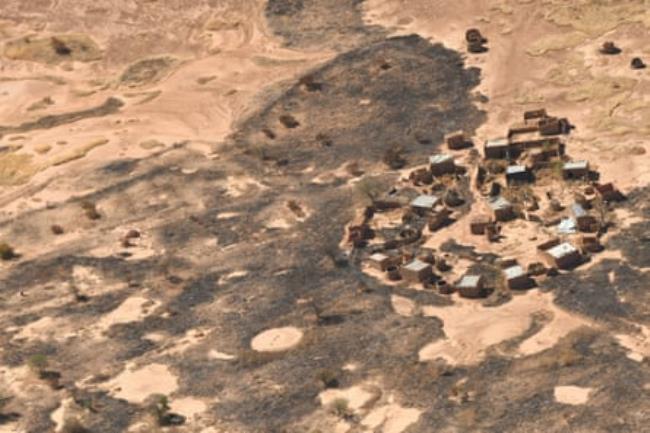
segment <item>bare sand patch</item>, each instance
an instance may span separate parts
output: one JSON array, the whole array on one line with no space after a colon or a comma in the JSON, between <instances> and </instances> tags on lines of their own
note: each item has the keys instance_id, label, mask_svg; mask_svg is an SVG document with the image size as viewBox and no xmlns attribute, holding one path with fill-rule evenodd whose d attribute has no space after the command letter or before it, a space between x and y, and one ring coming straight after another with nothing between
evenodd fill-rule
<instances>
[{"instance_id":1,"label":"bare sand patch","mask_svg":"<svg viewBox=\"0 0 650 433\"><path fill-rule=\"evenodd\" d=\"M106 330L112 326L118 324L128 323L142 320L147 316L152 313L159 304L159 303L143 297L135 296L128 298L114 310L103 316L98 322L96 327L101 330Z\"/></svg>"},{"instance_id":2,"label":"bare sand patch","mask_svg":"<svg viewBox=\"0 0 650 433\"><path fill-rule=\"evenodd\" d=\"M637 362L643 362L646 358L650 357L650 331L646 326L641 326L641 329L639 333L634 335L628 334L619 334L615 336L620 345L629 350L627 357Z\"/></svg>"},{"instance_id":3,"label":"bare sand patch","mask_svg":"<svg viewBox=\"0 0 650 433\"><path fill-rule=\"evenodd\" d=\"M153 363L134 370L128 364L125 370L106 384L106 388L112 392L115 397L124 399L131 402L138 403L143 403L150 395L155 394L169 395L175 391L178 385L176 376L172 374L168 367L163 364Z\"/></svg>"},{"instance_id":4,"label":"bare sand patch","mask_svg":"<svg viewBox=\"0 0 650 433\"><path fill-rule=\"evenodd\" d=\"M417 307L414 301L408 298L396 295L391 295L391 304L395 312L400 315L408 317L414 315Z\"/></svg>"},{"instance_id":5,"label":"bare sand patch","mask_svg":"<svg viewBox=\"0 0 650 433\"><path fill-rule=\"evenodd\" d=\"M215 360L229 361L230 360L236 359L236 357L235 356L213 349L208 352L208 358Z\"/></svg>"},{"instance_id":6,"label":"bare sand patch","mask_svg":"<svg viewBox=\"0 0 650 433\"><path fill-rule=\"evenodd\" d=\"M418 421L422 411L415 408L405 408L393 403L373 409L368 415L362 419L361 424L365 427L370 429L374 432L381 433L401 433L411 425Z\"/></svg>"},{"instance_id":7,"label":"bare sand patch","mask_svg":"<svg viewBox=\"0 0 650 433\"><path fill-rule=\"evenodd\" d=\"M193 397L184 397L177 399L172 399L170 403L170 408L172 412L180 414L184 416L189 420L192 420L197 415L201 414L207 410L207 404L201 400Z\"/></svg>"},{"instance_id":8,"label":"bare sand patch","mask_svg":"<svg viewBox=\"0 0 650 433\"><path fill-rule=\"evenodd\" d=\"M541 330L522 342L517 351L518 356L531 355L552 347L563 337L579 327L590 324L586 319L570 314L553 304L552 294L532 290L520 296L515 296L509 303L496 307L486 307L474 301L455 298L454 305L441 307L435 306L422 306L423 315L439 317L443 321L446 338L431 343L423 347L419 353L420 361L426 361L441 358L453 365L471 365L479 362L484 358L489 347L521 335L532 325L532 315L541 313L552 318Z\"/></svg>"},{"instance_id":9,"label":"bare sand patch","mask_svg":"<svg viewBox=\"0 0 650 433\"><path fill-rule=\"evenodd\" d=\"M289 326L287 327L275 328L264 331L256 336L251 341L251 346L253 350L264 352L275 352L287 350L293 347L299 343L303 337L303 333L299 328Z\"/></svg>"},{"instance_id":10,"label":"bare sand patch","mask_svg":"<svg viewBox=\"0 0 650 433\"><path fill-rule=\"evenodd\" d=\"M339 400L346 400L348 409L355 411L357 411L363 407L372 400L376 396L376 392L369 390L362 386L353 386L346 389L328 389L320 393L319 396L320 401L323 406L328 406Z\"/></svg>"},{"instance_id":11,"label":"bare sand patch","mask_svg":"<svg viewBox=\"0 0 650 433\"><path fill-rule=\"evenodd\" d=\"M585 387L571 386L557 386L554 390L554 396L557 402L572 405L582 405L588 402L589 396L592 391L592 388Z\"/></svg>"}]
</instances>

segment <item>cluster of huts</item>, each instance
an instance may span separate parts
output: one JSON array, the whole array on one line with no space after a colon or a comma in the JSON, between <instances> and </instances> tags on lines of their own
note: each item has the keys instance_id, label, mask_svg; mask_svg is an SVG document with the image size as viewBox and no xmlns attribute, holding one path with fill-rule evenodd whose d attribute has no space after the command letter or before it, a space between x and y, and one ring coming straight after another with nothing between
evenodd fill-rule
<instances>
[{"instance_id":1,"label":"cluster of huts","mask_svg":"<svg viewBox=\"0 0 650 433\"><path fill-rule=\"evenodd\" d=\"M587 161L567 159L561 135L570 133L571 125L567 119L551 116L543 109L524 112L523 123L510 127L506 137L487 141L484 146L484 162L498 160L506 164L504 175L507 185L512 188L535 181L535 171L552 166L561 168L563 178L573 189L582 188L575 201L566 209L559 204L556 213L562 211L560 216L549 221L538 220L546 226L557 225L558 236L537 246L539 261L528 265L526 269L514 259L500 259L498 263L500 278L495 282L478 273L467 273L454 283L446 281L444 275L450 268L445 255L434 255L435 251L423 247L422 231L425 226L433 232L450 223L454 207L465 203L452 186L467 170L457 165L452 154L432 154L426 167L413 170L409 177L414 186L434 185L430 190L397 200L379 200L366 209L363 223L349 228L348 240L358 247L367 247L376 234L369 224L375 212L400 208L402 212L402 225L397 228L397 235L383 243L372 243L368 249L367 265L387 274L389 280L403 280L411 284L422 284L426 287L435 288L443 295L457 291L462 297L475 298L486 296L497 283L513 290L522 290L535 285L534 277L555 272L559 269L570 269L582 263L586 255L602 250L598 237L602 223L592 209L597 201L606 203L624 198L613 185L590 182L593 175ZM490 242L498 241L501 225L522 215L512 202L497 188L486 199L490 214L482 214L469 219L471 233L478 236L486 236ZM445 136L445 142L450 151L473 147L472 141L460 131ZM580 233L570 242L565 235ZM446 184L437 194L435 185ZM477 179L482 171L479 165Z\"/></svg>"}]
</instances>

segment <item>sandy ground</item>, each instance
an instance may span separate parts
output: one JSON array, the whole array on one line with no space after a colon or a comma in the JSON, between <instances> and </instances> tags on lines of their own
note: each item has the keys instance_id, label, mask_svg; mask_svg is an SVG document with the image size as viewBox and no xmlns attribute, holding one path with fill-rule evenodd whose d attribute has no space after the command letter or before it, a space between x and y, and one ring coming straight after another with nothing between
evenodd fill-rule
<instances>
[{"instance_id":1,"label":"sandy ground","mask_svg":"<svg viewBox=\"0 0 650 433\"><path fill-rule=\"evenodd\" d=\"M496 307L485 307L475 301L455 297L453 305L444 307L422 306L422 315L439 317L444 323L443 328L446 338L431 343L422 348L419 353L419 360L426 361L441 358L453 365L470 365L480 362L485 356L489 348L522 335L533 324L533 315L539 315L545 318L542 328L520 343L515 354L517 356L525 356L537 353L552 347L563 337L582 326L591 326L588 320L569 313L554 305L552 294L534 290L515 296L509 303Z\"/></svg>"},{"instance_id":2,"label":"sandy ground","mask_svg":"<svg viewBox=\"0 0 650 433\"><path fill-rule=\"evenodd\" d=\"M299 343L303 337L303 333L300 329L293 327L283 327L266 330L255 336L251 341L251 349L262 352L274 352L287 350L293 347Z\"/></svg>"},{"instance_id":3,"label":"sandy ground","mask_svg":"<svg viewBox=\"0 0 650 433\"><path fill-rule=\"evenodd\" d=\"M106 384L105 388L111 391L115 396L134 402L141 403L153 394L169 395L177 389L177 379L169 370L166 365L153 363L139 368L127 365L127 367L122 373Z\"/></svg>"},{"instance_id":4,"label":"sandy ground","mask_svg":"<svg viewBox=\"0 0 650 433\"><path fill-rule=\"evenodd\" d=\"M0 140L0 240L8 234L15 218L38 210L62 207L65 203L98 192L86 181L115 161L152 159L189 179L200 171L200 162L175 163L174 145L181 143L202 162L222 158L227 139L243 119L277 96L266 90L277 84L292 80L337 55L336 51L288 46L268 27L262 0L228 0L183 6L187 14L172 11L152 24L138 14L140 4L157 2L102 1L82 12L86 20L71 13L87 6L76 0L56 0L3 8L0 12L0 40L4 52L0 60L0 127L17 127L42 118L87 110L95 111L111 97L124 104L111 115L92 115L78 121L7 133ZM464 30L477 26L489 39L489 53L464 56L468 65L480 67L482 80L476 91L488 99L476 104L487 111L488 119L472 139L479 145L486 139L504 135L508 124L520 121L522 110L544 106L553 114L568 117L577 128L568 139L569 154L589 160L604 178L627 192L650 183L650 119L649 74L628 68L630 55L650 55L642 37L650 26L646 4L623 1L628 9L607 8L606 2L539 2L523 0L366 0L363 5L365 23L383 26L395 35L416 34L464 53ZM395 294L388 295L391 308L406 321L435 316L443 322L444 337L419 348L418 360L428 362L440 358L453 366L476 366L491 352L516 358L531 357L555 346L559 340L581 327L599 328L598 323L557 307L552 293L531 290L498 307L483 307L479 302L452 297L453 306L434 306ZM125 289L125 284L105 280L93 266L74 265L68 285L40 286L24 293L3 293L1 301L12 321L4 327L9 336L3 356L15 343L37 348L79 337L105 341L112 326L144 321L164 309L165 297L183 290L167 283L137 289L110 311L74 322L47 312L72 304L72 289L91 297L109 296ZM146 333L141 340L157 345L153 357L125 363L101 388L118 398L140 405L152 394L181 395L170 399L172 410L197 420L215 401L186 395L175 372L160 358L184 356L215 337L211 329L198 327L174 335L159 331ZM88 260L115 257L128 251L131 263L158 259L168 253L148 230L163 226L164 211L139 224L97 229L92 222L62 211L56 214L66 233L42 243L27 235L16 246L27 260L47 260L59 253L83 254ZM396 398L379 396L374 385L357 384L347 388L325 390L317 397L324 409L342 398L359 419L357 425L335 418L331 431L403 432L422 419L423 409L400 404ZM469 233L468 219L486 210L478 203L470 213L447 230L427 234L432 248L449 239L476 246L477 251L517 256L523 265L537 260L532 247L551 232L536 233L531 223L519 221L505 226L503 241L496 246ZM5 44L28 35L47 35L73 32L89 36L100 49L97 60L71 59L58 62L14 52L10 60L4 53ZM223 223L250 217L270 232L291 230L311 216L310 208L298 217L282 202L251 215L245 208L220 212L215 218ZM283 352L299 347L309 329L298 325L267 329L244 343L259 352ZM0 373L7 390L27 401L40 401L43 386L26 367L1 366ZM270 191L268 184L249 173L234 172L215 180L231 201ZM617 331L615 338L631 361L644 365L650 355L648 326L635 324L639 332ZM211 344L200 356L214 365L234 365L239 358L236 344ZM586 405L595 390L571 385L555 387L554 400L567 405ZM357 182L345 165L313 177L312 184L321 185L342 181L345 187ZM71 399L60 393L50 415L57 432L62 428ZM249 275L240 262L219 276L219 283L230 289ZM624 46L625 56L602 58L595 48L609 38ZM205 209L207 200L195 191L183 198L185 215ZM120 197L98 203L99 214L118 210L128 216L129 205ZM128 69L154 59L158 66L143 78L126 78ZM614 234L644 220L619 209ZM138 201L155 208L176 195L171 189L157 196L140 196ZM605 260L623 260L621 250L608 250L595 257L583 270L598 266ZM119 245L126 231L136 227L142 234L129 249ZM220 235L211 234L202 241L205 248L220 248ZM461 260L454 264L453 276L458 278L471 263ZM363 369L363 363L354 362L341 367L350 375ZM374 222L391 224L394 214L379 215ZM233 313L217 301L218 315ZM372 109L372 101L361 97L358 104ZM12 425L0 427L0 432L14 431ZM158 31L139 33L149 25ZM48 232L51 221L43 221L44 230ZM204 433L222 432L218 426ZM611 270L610 282L619 277ZM207 308L199 314L216 314ZM504 343L516 341L514 349Z\"/></svg>"},{"instance_id":5,"label":"sandy ground","mask_svg":"<svg viewBox=\"0 0 650 433\"><path fill-rule=\"evenodd\" d=\"M554 390L554 394L556 401L566 404L573 405L582 405L587 403L589 399L590 393L592 392L592 388L588 388L576 386L557 386Z\"/></svg>"}]
</instances>

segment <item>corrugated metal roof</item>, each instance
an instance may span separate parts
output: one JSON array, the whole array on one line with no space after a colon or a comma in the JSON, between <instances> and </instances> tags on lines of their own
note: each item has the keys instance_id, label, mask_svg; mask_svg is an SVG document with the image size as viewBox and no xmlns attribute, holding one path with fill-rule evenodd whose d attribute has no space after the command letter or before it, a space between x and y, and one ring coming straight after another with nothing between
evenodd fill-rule
<instances>
[{"instance_id":1,"label":"corrugated metal roof","mask_svg":"<svg viewBox=\"0 0 650 433\"><path fill-rule=\"evenodd\" d=\"M547 250L548 254L557 259L561 258L574 253L578 251L574 246L567 242L558 245Z\"/></svg>"},{"instance_id":2,"label":"corrugated metal roof","mask_svg":"<svg viewBox=\"0 0 650 433\"><path fill-rule=\"evenodd\" d=\"M443 163L453 159L453 156L446 154L437 154L429 157L429 163L433 165Z\"/></svg>"},{"instance_id":3,"label":"corrugated metal roof","mask_svg":"<svg viewBox=\"0 0 650 433\"><path fill-rule=\"evenodd\" d=\"M577 203L572 203L571 208L573 214L576 218L580 217L585 216L587 215L587 211L583 208L581 204Z\"/></svg>"},{"instance_id":4,"label":"corrugated metal roof","mask_svg":"<svg viewBox=\"0 0 650 433\"><path fill-rule=\"evenodd\" d=\"M478 275L467 275L463 276L458 284L458 287L469 287L467 288L475 287L479 284L481 277Z\"/></svg>"},{"instance_id":5,"label":"corrugated metal roof","mask_svg":"<svg viewBox=\"0 0 650 433\"><path fill-rule=\"evenodd\" d=\"M522 276L527 275L526 274L523 268L519 265L515 265L504 270L504 273L507 280L518 278Z\"/></svg>"},{"instance_id":6,"label":"corrugated metal roof","mask_svg":"<svg viewBox=\"0 0 650 433\"><path fill-rule=\"evenodd\" d=\"M431 266L430 264L424 262L419 260L420 259L414 259L414 260L405 265L404 268L411 271L418 272L419 272Z\"/></svg>"},{"instance_id":7,"label":"corrugated metal roof","mask_svg":"<svg viewBox=\"0 0 650 433\"><path fill-rule=\"evenodd\" d=\"M570 161L565 163L563 168L566 170L587 169L588 169L588 161L584 160L579 160L581 161Z\"/></svg>"},{"instance_id":8,"label":"corrugated metal roof","mask_svg":"<svg viewBox=\"0 0 650 433\"><path fill-rule=\"evenodd\" d=\"M503 197L499 196L489 201L489 206L494 210L496 210L508 208L512 206L510 202L506 199Z\"/></svg>"},{"instance_id":9,"label":"corrugated metal roof","mask_svg":"<svg viewBox=\"0 0 650 433\"><path fill-rule=\"evenodd\" d=\"M376 254L372 254L369 258L370 260L379 262L384 260L389 258L388 257L388 256L384 254L380 253L374 253Z\"/></svg>"},{"instance_id":10,"label":"corrugated metal roof","mask_svg":"<svg viewBox=\"0 0 650 433\"><path fill-rule=\"evenodd\" d=\"M436 205L439 200L438 196L430 195L420 195L411 202L411 206L421 208L428 208L426 209L432 208Z\"/></svg>"},{"instance_id":11,"label":"corrugated metal roof","mask_svg":"<svg viewBox=\"0 0 650 433\"><path fill-rule=\"evenodd\" d=\"M516 174L525 173L528 171L527 170L526 166L522 165L511 165L506 168L506 174L509 175Z\"/></svg>"},{"instance_id":12,"label":"corrugated metal roof","mask_svg":"<svg viewBox=\"0 0 650 433\"><path fill-rule=\"evenodd\" d=\"M486 147L508 147L510 143L508 138L498 138L496 139L491 139L486 141L485 146Z\"/></svg>"},{"instance_id":13,"label":"corrugated metal roof","mask_svg":"<svg viewBox=\"0 0 650 433\"><path fill-rule=\"evenodd\" d=\"M557 227L557 229L558 233L565 234L572 234L576 232L577 228L576 221L572 218L565 218L560 221L560 222Z\"/></svg>"}]
</instances>

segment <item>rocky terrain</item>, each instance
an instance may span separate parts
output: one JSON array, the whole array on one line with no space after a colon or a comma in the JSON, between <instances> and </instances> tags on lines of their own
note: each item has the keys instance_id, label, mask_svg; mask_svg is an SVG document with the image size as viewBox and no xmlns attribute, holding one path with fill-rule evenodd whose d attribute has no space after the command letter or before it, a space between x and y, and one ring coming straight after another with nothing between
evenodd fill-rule
<instances>
[{"instance_id":1,"label":"rocky terrain","mask_svg":"<svg viewBox=\"0 0 650 433\"><path fill-rule=\"evenodd\" d=\"M629 67L634 56L649 62L650 11L644 1L492 0L450 2L435 0L5 0L0 8L0 416L0 432L284 432L288 433L543 432L650 432L650 174L649 168L650 70ZM543 107L570 119L575 128L565 142L572 155L589 161L602 178L612 182L628 197L612 210L603 252L574 270L544 280L533 290L509 295L494 303L463 299L384 280L365 270L361 257L346 241L346 230L368 204L368 185L386 190L442 148L444 135L462 128L480 150L484 140L502 136L523 111ZM455 225L430 240L439 249L467 248L462 230L470 216L462 215ZM486 53L467 53L466 29L479 27L488 40ZM405 169L387 167L385 154L399 147ZM608 57L597 51L604 41L615 41L622 53ZM519 243L516 231L504 233L503 248Z\"/></svg>"}]
</instances>

